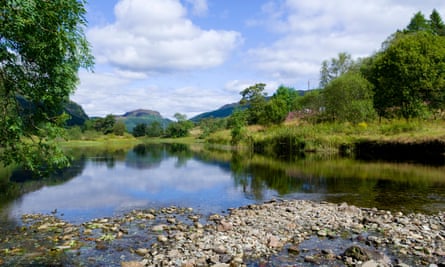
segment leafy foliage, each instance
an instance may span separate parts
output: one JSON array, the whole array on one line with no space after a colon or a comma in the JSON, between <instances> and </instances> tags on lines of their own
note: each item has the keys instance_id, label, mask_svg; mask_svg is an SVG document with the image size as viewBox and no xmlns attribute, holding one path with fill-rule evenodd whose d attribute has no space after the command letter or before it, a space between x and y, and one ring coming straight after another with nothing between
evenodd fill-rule
<instances>
[{"instance_id":1,"label":"leafy foliage","mask_svg":"<svg viewBox=\"0 0 445 267\"><path fill-rule=\"evenodd\" d=\"M159 137L163 135L164 131L164 130L160 122L158 121L152 121L147 127L146 131L146 135L150 137Z\"/></svg>"},{"instance_id":2,"label":"leafy foliage","mask_svg":"<svg viewBox=\"0 0 445 267\"><path fill-rule=\"evenodd\" d=\"M93 126L96 131L101 132L104 134L109 134L113 132L114 124L115 126L116 120L115 118L111 113L104 118L96 118L93 123L94 126Z\"/></svg>"},{"instance_id":3,"label":"leafy foliage","mask_svg":"<svg viewBox=\"0 0 445 267\"><path fill-rule=\"evenodd\" d=\"M375 118L375 112L373 106L373 98L372 85L359 73L351 71L330 82L326 87L323 93L325 106L325 111L328 117L334 120L345 122L346 121L357 123L364 121L369 121Z\"/></svg>"},{"instance_id":4,"label":"leafy foliage","mask_svg":"<svg viewBox=\"0 0 445 267\"><path fill-rule=\"evenodd\" d=\"M194 126L193 122L190 121L186 119L186 115L178 113L177 112L174 116L177 120L177 121L170 124L169 125L166 130L166 136L168 137L175 138L184 137L188 136L189 132L193 127Z\"/></svg>"},{"instance_id":5,"label":"leafy foliage","mask_svg":"<svg viewBox=\"0 0 445 267\"><path fill-rule=\"evenodd\" d=\"M432 32L437 35L444 36L445 36L445 25L440 15L437 11L438 10L434 9L431 14L429 24Z\"/></svg>"},{"instance_id":6,"label":"leafy foliage","mask_svg":"<svg viewBox=\"0 0 445 267\"><path fill-rule=\"evenodd\" d=\"M430 29L430 26L427 20L423 14L419 11L413 17L407 27L407 31L412 32L422 31L426 31Z\"/></svg>"},{"instance_id":7,"label":"leafy foliage","mask_svg":"<svg viewBox=\"0 0 445 267\"><path fill-rule=\"evenodd\" d=\"M205 138L209 136L210 134L215 132L218 130L225 129L227 125L227 119L215 118L205 118L200 120L199 125L202 131L200 138Z\"/></svg>"},{"instance_id":8,"label":"leafy foliage","mask_svg":"<svg viewBox=\"0 0 445 267\"><path fill-rule=\"evenodd\" d=\"M245 127L247 124L247 111L239 110L241 109L236 109L230 118L229 123L231 127L231 145L237 145L245 138L246 132Z\"/></svg>"},{"instance_id":9,"label":"leafy foliage","mask_svg":"<svg viewBox=\"0 0 445 267\"><path fill-rule=\"evenodd\" d=\"M295 89L283 86L280 86L265 106L264 117L262 120L267 124L269 123L276 124L283 122L288 114L290 112L299 108L299 101L300 95Z\"/></svg>"},{"instance_id":10,"label":"leafy foliage","mask_svg":"<svg viewBox=\"0 0 445 267\"><path fill-rule=\"evenodd\" d=\"M147 131L147 124L143 123L139 123L141 124L137 124L133 129L133 136L136 137L141 137L146 135Z\"/></svg>"},{"instance_id":11,"label":"leafy foliage","mask_svg":"<svg viewBox=\"0 0 445 267\"><path fill-rule=\"evenodd\" d=\"M245 89L241 92L242 98L240 102L241 105L248 105L249 107L247 111L247 119L249 124L254 124L261 123L264 116L264 111L266 104L266 98L267 94L264 92L266 84L262 83L258 83Z\"/></svg>"},{"instance_id":12,"label":"leafy foliage","mask_svg":"<svg viewBox=\"0 0 445 267\"><path fill-rule=\"evenodd\" d=\"M353 67L354 63L350 54L344 52L338 54L338 58L332 58L329 63L327 60L323 61L322 66L320 72L320 88L324 88L328 83L334 79L339 77L344 74L348 71Z\"/></svg>"},{"instance_id":13,"label":"leafy foliage","mask_svg":"<svg viewBox=\"0 0 445 267\"><path fill-rule=\"evenodd\" d=\"M374 103L379 115L388 115L389 112L399 111L401 116L405 118L419 117L424 113L428 105L430 109L440 108L443 107L445 98L445 74L443 70L445 69L445 37L435 35L424 31L404 34L405 33L398 33L389 45L387 49L376 55L371 68L368 79L375 85L375 99Z\"/></svg>"},{"instance_id":14,"label":"leafy foliage","mask_svg":"<svg viewBox=\"0 0 445 267\"><path fill-rule=\"evenodd\" d=\"M0 156L0 160L7 165L16 162L33 171L41 171L43 166L49 169L67 165L68 161L56 144L54 140L62 135L62 125L68 116L61 114L62 104L67 102L69 96L74 90L78 80L77 72L80 67L91 68L93 61L83 30L86 24L85 15L85 0L55 0L51 1L23 0L6 0L1 2L0 19L0 147L3 151ZM23 97L36 108L32 113L22 113L16 99L17 96Z\"/></svg>"},{"instance_id":15,"label":"leafy foliage","mask_svg":"<svg viewBox=\"0 0 445 267\"><path fill-rule=\"evenodd\" d=\"M123 136L124 135L126 131L126 127L124 122L121 120L116 120L113 126L113 131L112 131L115 135L119 136Z\"/></svg>"}]
</instances>

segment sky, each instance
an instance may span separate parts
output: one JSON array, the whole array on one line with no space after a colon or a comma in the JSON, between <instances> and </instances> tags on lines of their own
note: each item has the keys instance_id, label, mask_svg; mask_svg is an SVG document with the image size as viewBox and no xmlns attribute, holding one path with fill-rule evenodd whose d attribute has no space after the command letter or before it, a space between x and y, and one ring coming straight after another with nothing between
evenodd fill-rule
<instances>
[{"instance_id":1,"label":"sky","mask_svg":"<svg viewBox=\"0 0 445 267\"><path fill-rule=\"evenodd\" d=\"M79 70L80 84L71 99L81 105L89 116L119 115L139 108L159 111L163 117L172 118L175 113L185 114L188 118L240 100L242 90L257 83L266 83L266 94L272 95L281 84L300 90L312 89L318 87L321 62L335 58L341 51L351 54L354 59L369 56L378 51L386 38L399 29L405 28L415 13L420 11L428 18L434 8L445 18L445 1L441 0L276 0L90 0L86 7L88 24L85 32L95 58L94 72Z\"/></svg>"}]
</instances>

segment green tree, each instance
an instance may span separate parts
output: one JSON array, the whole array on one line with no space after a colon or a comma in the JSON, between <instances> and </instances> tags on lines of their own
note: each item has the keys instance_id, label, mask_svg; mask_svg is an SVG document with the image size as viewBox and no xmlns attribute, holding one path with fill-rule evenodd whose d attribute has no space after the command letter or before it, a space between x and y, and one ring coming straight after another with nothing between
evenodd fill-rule
<instances>
[{"instance_id":1,"label":"green tree","mask_svg":"<svg viewBox=\"0 0 445 267\"><path fill-rule=\"evenodd\" d=\"M245 128L247 124L247 115L248 115L247 111L236 108L232 114L229 119L228 125L231 129L231 145L237 145L244 139L246 135L246 131Z\"/></svg>"},{"instance_id":2,"label":"green tree","mask_svg":"<svg viewBox=\"0 0 445 267\"><path fill-rule=\"evenodd\" d=\"M227 119L209 117L211 118L206 118L202 119L199 123L199 126L202 132L200 136L203 139L207 137L212 133L218 131L216 130L225 129L227 124Z\"/></svg>"},{"instance_id":3,"label":"green tree","mask_svg":"<svg viewBox=\"0 0 445 267\"><path fill-rule=\"evenodd\" d=\"M443 108L445 97L445 50L445 37L435 35L424 31L407 33L397 33L394 38L385 50L377 54L372 61L372 65L368 71L367 77L374 85L375 90L374 99L374 104L377 111L381 116L386 116L390 115L395 111L399 111L397 115L406 118L418 117L424 115L427 108L432 109Z\"/></svg>"},{"instance_id":4,"label":"green tree","mask_svg":"<svg viewBox=\"0 0 445 267\"><path fill-rule=\"evenodd\" d=\"M312 90L307 92L300 98L298 100L299 105L303 111L305 111L309 113L318 113L324 106L324 102L322 94L322 90L318 89L319 90Z\"/></svg>"},{"instance_id":5,"label":"green tree","mask_svg":"<svg viewBox=\"0 0 445 267\"><path fill-rule=\"evenodd\" d=\"M141 137L146 135L147 131L147 124L143 123L138 123L133 129L133 133L132 133L134 137Z\"/></svg>"},{"instance_id":6,"label":"green tree","mask_svg":"<svg viewBox=\"0 0 445 267\"><path fill-rule=\"evenodd\" d=\"M112 131L115 135L119 136L123 136L124 135L126 131L126 127L124 121L122 120L118 120L114 123L113 127L113 131Z\"/></svg>"},{"instance_id":7,"label":"green tree","mask_svg":"<svg viewBox=\"0 0 445 267\"><path fill-rule=\"evenodd\" d=\"M287 116L289 112L298 109L298 98L300 97L298 93L295 89L283 86L280 86L274 94L267 103L265 107L264 114L262 121L266 124L272 123L273 124L277 124L283 122Z\"/></svg>"},{"instance_id":8,"label":"green tree","mask_svg":"<svg viewBox=\"0 0 445 267\"><path fill-rule=\"evenodd\" d=\"M249 107L247 112L248 116L248 124L257 124L262 122L263 117L266 104L266 99L267 93L264 92L266 84L262 83L258 83L245 89L240 93L242 97L240 104L243 105L248 105Z\"/></svg>"},{"instance_id":9,"label":"green tree","mask_svg":"<svg viewBox=\"0 0 445 267\"><path fill-rule=\"evenodd\" d=\"M440 15L436 9L433 9L433 10L430 16L429 24L432 32L437 35L444 36L445 36L445 25Z\"/></svg>"},{"instance_id":10,"label":"green tree","mask_svg":"<svg viewBox=\"0 0 445 267\"><path fill-rule=\"evenodd\" d=\"M146 131L146 135L150 137L159 137L163 135L163 129L161 123L158 121L153 121L147 126Z\"/></svg>"},{"instance_id":11,"label":"green tree","mask_svg":"<svg viewBox=\"0 0 445 267\"><path fill-rule=\"evenodd\" d=\"M92 123L94 130L103 134L109 134L113 132L113 128L116 122L116 120L115 118L111 113L104 118L96 118L92 120Z\"/></svg>"},{"instance_id":12,"label":"green tree","mask_svg":"<svg viewBox=\"0 0 445 267\"><path fill-rule=\"evenodd\" d=\"M324 88L328 83L334 79L339 77L348 71L354 66L354 62L350 54L343 52L338 54L338 58L332 58L329 63L327 60L322 62L322 66L320 72L320 88Z\"/></svg>"},{"instance_id":13,"label":"green tree","mask_svg":"<svg viewBox=\"0 0 445 267\"><path fill-rule=\"evenodd\" d=\"M54 140L62 134L61 129L67 116L61 114L62 104L67 102L70 95L74 90L78 81L77 72L80 67L90 68L94 63L83 30L86 25L84 0L55 0L51 1L23 0L2 0L0 6L0 138L0 160L6 165L16 162L33 171L40 172L43 165L48 170L59 167L65 166L70 163ZM22 98L31 104L32 112L25 112L19 105L18 98Z\"/></svg>"},{"instance_id":14,"label":"green tree","mask_svg":"<svg viewBox=\"0 0 445 267\"><path fill-rule=\"evenodd\" d=\"M428 21L423 14L420 11L416 13L411 20L406 29L409 32L425 31L429 31L431 29Z\"/></svg>"},{"instance_id":15,"label":"green tree","mask_svg":"<svg viewBox=\"0 0 445 267\"><path fill-rule=\"evenodd\" d=\"M323 94L325 106L325 112L329 118L338 121L347 121L355 123L365 121L369 121L375 118L375 111L373 107L373 97L372 86L360 73L351 71L331 81L325 88Z\"/></svg>"},{"instance_id":16,"label":"green tree","mask_svg":"<svg viewBox=\"0 0 445 267\"><path fill-rule=\"evenodd\" d=\"M193 122L192 122L188 120L187 119L186 115L178 113L175 113L174 117L178 120L177 121L170 124L169 125L166 130L166 136L169 137L175 138L184 137L188 136L189 132L193 127Z\"/></svg>"}]
</instances>

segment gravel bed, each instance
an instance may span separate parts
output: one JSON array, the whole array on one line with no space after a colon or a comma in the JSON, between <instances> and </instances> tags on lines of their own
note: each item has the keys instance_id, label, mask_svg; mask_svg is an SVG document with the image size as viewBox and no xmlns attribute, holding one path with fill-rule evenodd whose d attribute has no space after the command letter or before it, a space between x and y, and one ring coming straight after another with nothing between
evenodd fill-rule
<instances>
[{"instance_id":1,"label":"gravel bed","mask_svg":"<svg viewBox=\"0 0 445 267\"><path fill-rule=\"evenodd\" d=\"M197 214L190 208L171 207L159 209L133 211L125 215L111 218L99 218L76 226L64 221L61 216L36 214L22 216L23 225L12 231L4 231L0 237L0 265L8 266L25 265L76 266L122 266L127 267L150 266L314 266L336 266L445 266L445 212L432 215L393 213L372 208L359 208L351 205L301 200L279 200L229 210L226 214L214 214L207 216Z\"/></svg>"}]
</instances>

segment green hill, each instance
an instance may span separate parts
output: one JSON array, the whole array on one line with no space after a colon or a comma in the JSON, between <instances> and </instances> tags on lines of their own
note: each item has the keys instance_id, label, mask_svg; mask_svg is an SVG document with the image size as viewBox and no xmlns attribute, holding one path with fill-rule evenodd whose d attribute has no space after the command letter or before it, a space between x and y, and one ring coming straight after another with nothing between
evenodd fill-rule
<instances>
[{"instance_id":1,"label":"green hill","mask_svg":"<svg viewBox=\"0 0 445 267\"><path fill-rule=\"evenodd\" d=\"M68 126L83 125L89 118L88 116L80 105L72 101L68 101L67 103L63 104L63 111L55 112L60 114L63 112L67 113L70 117L66 122L67 127ZM27 100L20 95L16 97L19 104L21 108L21 115L27 117L32 116L36 109L36 105Z\"/></svg>"},{"instance_id":2,"label":"green hill","mask_svg":"<svg viewBox=\"0 0 445 267\"><path fill-rule=\"evenodd\" d=\"M137 124L141 124L144 123L148 125L155 121L159 122L164 128L168 126L171 122L171 120L162 117L160 113L156 111L142 109L138 109L133 111L127 112L124 114L120 116L116 116L117 121L118 120L123 120L125 124L128 131L132 132L134 128Z\"/></svg>"},{"instance_id":3,"label":"green hill","mask_svg":"<svg viewBox=\"0 0 445 267\"><path fill-rule=\"evenodd\" d=\"M196 116L190 119L190 120L194 122L198 122L203 119L208 118L224 118L230 116L233 112L235 108L240 107L240 103L234 103L230 104L227 104L223 106L216 110L203 113Z\"/></svg>"}]
</instances>

